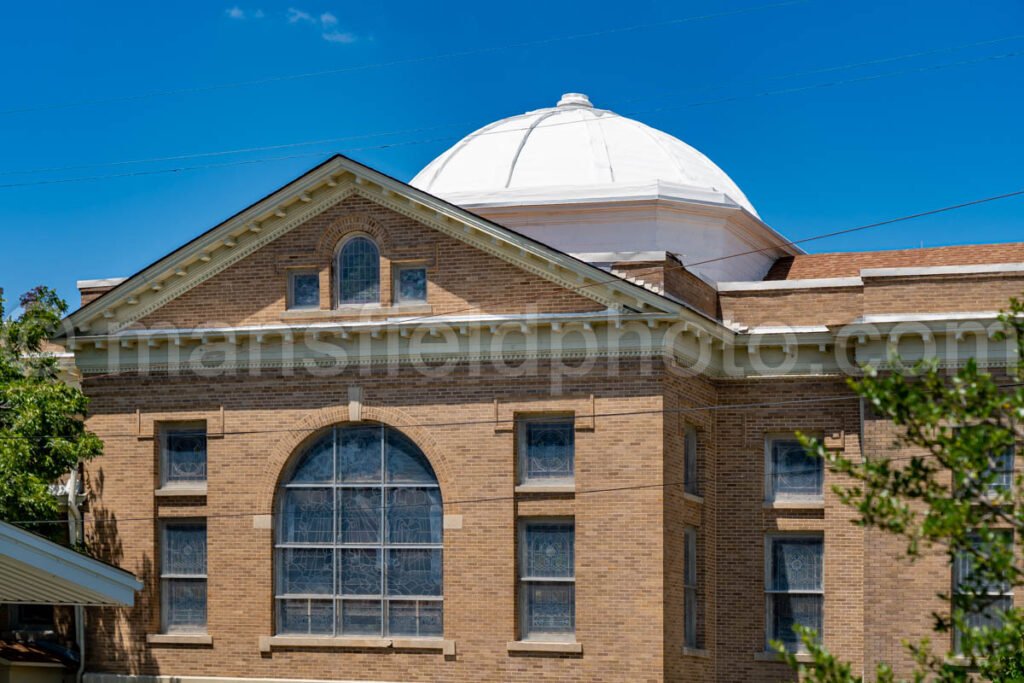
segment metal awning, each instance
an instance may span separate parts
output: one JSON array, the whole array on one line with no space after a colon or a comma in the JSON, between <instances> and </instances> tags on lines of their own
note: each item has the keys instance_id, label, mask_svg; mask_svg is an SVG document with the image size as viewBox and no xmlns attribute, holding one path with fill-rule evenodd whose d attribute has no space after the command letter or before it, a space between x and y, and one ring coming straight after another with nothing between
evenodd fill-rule
<instances>
[{"instance_id":1,"label":"metal awning","mask_svg":"<svg viewBox=\"0 0 1024 683\"><path fill-rule=\"evenodd\" d=\"M142 584L130 573L55 543L38 535L7 523L0 521L0 603L47 604L100 606L133 606L135 591L141 590Z\"/></svg>"}]
</instances>

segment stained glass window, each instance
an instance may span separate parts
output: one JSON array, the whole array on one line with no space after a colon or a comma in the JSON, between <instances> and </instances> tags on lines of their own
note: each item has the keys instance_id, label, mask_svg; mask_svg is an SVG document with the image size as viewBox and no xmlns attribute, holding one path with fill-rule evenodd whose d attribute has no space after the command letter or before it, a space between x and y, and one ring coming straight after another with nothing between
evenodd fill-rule
<instances>
[{"instance_id":1,"label":"stained glass window","mask_svg":"<svg viewBox=\"0 0 1024 683\"><path fill-rule=\"evenodd\" d=\"M571 417L564 418L527 418L520 422L520 459L521 479L523 483L555 483L564 482L571 483L574 477L574 423Z\"/></svg>"},{"instance_id":2,"label":"stained glass window","mask_svg":"<svg viewBox=\"0 0 1024 683\"><path fill-rule=\"evenodd\" d=\"M162 431L162 477L164 485L190 485L205 482L207 478L207 439L205 427L168 427Z\"/></svg>"},{"instance_id":3,"label":"stained glass window","mask_svg":"<svg viewBox=\"0 0 1024 683\"><path fill-rule=\"evenodd\" d=\"M683 565L684 579L684 643L686 647L695 649L699 647L697 624L697 561L696 555L697 549L697 530L692 527L687 527L684 531L684 561Z\"/></svg>"},{"instance_id":4,"label":"stained glass window","mask_svg":"<svg viewBox=\"0 0 1024 683\"><path fill-rule=\"evenodd\" d=\"M824 464L823 460L807 452L798 440L791 438L769 438L768 443L768 486L767 495L769 501L781 499L820 499L823 494Z\"/></svg>"},{"instance_id":5,"label":"stained glass window","mask_svg":"<svg viewBox=\"0 0 1024 683\"><path fill-rule=\"evenodd\" d=\"M522 631L521 636L524 640L555 640L575 637L575 619L574 522L570 520L526 521L521 526L520 594Z\"/></svg>"},{"instance_id":6,"label":"stained glass window","mask_svg":"<svg viewBox=\"0 0 1024 683\"><path fill-rule=\"evenodd\" d=\"M315 272L295 272L290 275L290 308L300 309L307 308L315 309L319 307L320 300L319 283L319 275Z\"/></svg>"},{"instance_id":7,"label":"stained glass window","mask_svg":"<svg viewBox=\"0 0 1024 683\"><path fill-rule=\"evenodd\" d=\"M790 652L803 649L803 643L792 629L796 624L816 630L820 641L823 624L823 538L813 535L768 537L767 541L768 547L768 572L766 580L768 639L781 641Z\"/></svg>"},{"instance_id":8,"label":"stained glass window","mask_svg":"<svg viewBox=\"0 0 1024 683\"><path fill-rule=\"evenodd\" d=\"M332 636L379 636L440 637L443 633L442 500L436 477L426 457L410 439L395 430L375 423L334 428L301 452L279 494L281 517L277 530L276 569L277 632L281 634L306 634Z\"/></svg>"},{"instance_id":9,"label":"stained glass window","mask_svg":"<svg viewBox=\"0 0 1024 683\"><path fill-rule=\"evenodd\" d=\"M338 256L339 302L343 304L360 304L379 303L380 271L380 257L378 248L370 239L363 237L356 237L345 243Z\"/></svg>"},{"instance_id":10,"label":"stained glass window","mask_svg":"<svg viewBox=\"0 0 1024 683\"><path fill-rule=\"evenodd\" d=\"M161 562L162 624L164 633L183 632L201 632L206 630L207 580L206 574L207 560L207 538L205 522L199 521L166 523L163 527L163 536Z\"/></svg>"},{"instance_id":11,"label":"stained glass window","mask_svg":"<svg viewBox=\"0 0 1024 683\"><path fill-rule=\"evenodd\" d=\"M397 302L425 302L427 298L427 282L426 269L422 267L402 267L397 270L395 288Z\"/></svg>"}]
</instances>

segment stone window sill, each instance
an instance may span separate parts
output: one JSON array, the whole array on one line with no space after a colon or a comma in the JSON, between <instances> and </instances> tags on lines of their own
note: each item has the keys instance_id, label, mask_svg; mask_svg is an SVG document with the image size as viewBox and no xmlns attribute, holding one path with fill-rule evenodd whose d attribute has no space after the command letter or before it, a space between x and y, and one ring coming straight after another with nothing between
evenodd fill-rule
<instances>
[{"instance_id":1,"label":"stone window sill","mask_svg":"<svg viewBox=\"0 0 1024 683\"><path fill-rule=\"evenodd\" d=\"M275 648L319 648L352 649L403 650L426 650L442 652L446 656L455 656L455 641L450 639L432 638L364 638L324 636L264 636L259 639L260 652L269 652Z\"/></svg>"},{"instance_id":2,"label":"stone window sill","mask_svg":"<svg viewBox=\"0 0 1024 683\"><path fill-rule=\"evenodd\" d=\"M773 501L765 502L763 506L765 510L824 510L825 505L823 500L777 500Z\"/></svg>"},{"instance_id":3,"label":"stone window sill","mask_svg":"<svg viewBox=\"0 0 1024 683\"><path fill-rule=\"evenodd\" d=\"M185 645L208 646L212 645L213 641L209 634L197 633L169 633L167 634L148 634L146 638L147 644L154 645Z\"/></svg>"},{"instance_id":4,"label":"stone window sill","mask_svg":"<svg viewBox=\"0 0 1024 683\"><path fill-rule=\"evenodd\" d=\"M780 654L774 651L766 651L764 652L758 652L754 654L754 660L758 661L767 662L785 663ZM814 661L812 656L807 653L795 653L797 661L801 663L811 663Z\"/></svg>"},{"instance_id":5,"label":"stone window sill","mask_svg":"<svg viewBox=\"0 0 1024 683\"><path fill-rule=\"evenodd\" d=\"M682 652L684 656L700 658L704 658L705 659L709 658L709 653L704 649L697 648L683 647Z\"/></svg>"},{"instance_id":6,"label":"stone window sill","mask_svg":"<svg viewBox=\"0 0 1024 683\"><path fill-rule=\"evenodd\" d=\"M373 317L373 318L428 314L433 312L433 306L428 303L403 303L389 306L384 306L376 304L363 306L343 306L332 309L288 309L282 312L281 317L285 320L295 320L356 319L364 317Z\"/></svg>"},{"instance_id":7,"label":"stone window sill","mask_svg":"<svg viewBox=\"0 0 1024 683\"><path fill-rule=\"evenodd\" d=\"M205 483L202 484L174 486L165 486L155 490L154 495L158 497L201 497L207 495L207 487Z\"/></svg>"},{"instance_id":8,"label":"stone window sill","mask_svg":"<svg viewBox=\"0 0 1024 683\"><path fill-rule=\"evenodd\" d=\"M683 496L684 500L688 500L697 504L703 504L703 496L687 492L683 492Z\"/></svg>"},{"instance_id":9,"label":"stone window sill","mask_svg":"<svg viewBox=\"0 0 1024 683\"><path fill-rule=\"evenodd\" d=\"M575 642L531 641L511 641L507 643L507 651L510 653L539 653L562 654L583 654L582 644Z\"/></svg>"},{"instance_id":10,"label":"stone window sill","mask_svg":"<svg viewBox=\"0 0 1024 683\"><path fill-rule=\"evenodd\" d=\"M529 494L536 493L557 493L555 494L575 493L575 484L522 484L515 487L515 493L525 493Z\"/></svg>"}]
</instances>

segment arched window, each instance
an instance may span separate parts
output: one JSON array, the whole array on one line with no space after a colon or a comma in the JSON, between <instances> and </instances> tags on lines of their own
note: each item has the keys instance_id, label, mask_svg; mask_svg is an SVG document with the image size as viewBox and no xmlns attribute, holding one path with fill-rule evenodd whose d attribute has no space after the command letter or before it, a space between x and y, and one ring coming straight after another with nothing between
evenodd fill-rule
<instances>
[{"instance_id":1,"label":"arched window","mask_svg":"<svg viewBox=\"0 0 1024 683\"><path fill-rule=\"evenodd\" d=\"M437 480L427 459L414 443L398 431L382 425L365 423L334 428L299 453L279 492L275 566L277 633L349 636L441 636L443 632L442 553L442 500Z\"/></svg>"},{"instance_id":2,"label":"arched window","mask_svg":"<svg viewBox=\"0 0 1024 683\"><path fill-rule=\"evenodd\" d=\"M357 304L378 303L380 299L380 255L376 244L369 238L360 236L348 240L338 254L338 299L341 304Z\"/></svg>"}]
</instances>

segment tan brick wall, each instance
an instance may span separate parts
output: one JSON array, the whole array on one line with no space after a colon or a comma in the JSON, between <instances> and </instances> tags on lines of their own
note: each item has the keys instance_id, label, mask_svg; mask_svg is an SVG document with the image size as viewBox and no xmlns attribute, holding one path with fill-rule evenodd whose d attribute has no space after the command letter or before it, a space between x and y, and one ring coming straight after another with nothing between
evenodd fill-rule
<instances>
[{"instance_id":1,"label":"tan brick wall","mask_svg":"<svg viewBox=\"0 0 1024 683\"><path fill-rule=\"evenodd\" d=\"M85 382L93 403L89 426L107 442L106 454L89 466L90 514L90 542L104 557L135 573L147 585L133 610L95 610L90 617L90 667L120 672L320 678L329 675L355 679L458 681L505 680L663 680L663 492L660 486L663 465L659 385L638 363L623 363L621 376L608 379L603 370L566 382L570 395L593 395L598 413L641 413L600 419L596 430L576 433L576 495L514 495L513 434L494 427L494 404L523 403L546 395L549 383L543 368L538 378L480 377L425 378L410 370L394 376L288 377L277 374L210 379L182 378L102 378ZM258 638L272 634L272 532L253 528L252 514L271 512L267 503L289 447L322 425L346 419L348 384L363 386L366 417L394 425L415 440L432 460L442 486L446 514L463 514L463 529L445 531L445 637L457 640L458 655L450 661L440 654L310 650L258 652ZM576 521L577 638L584 648L583 657L510 656L504 645L516 637L515 523L518 515L574 514ZM204 516L208 518L209 631L213 647L147 646L144 636L159 629L157 524L151 517ZM130 435L136 410L169 419L178 411L189 418L196 404L224 408L226 437L210 439L207 498L170 501L153 496L158 475L155 440ZM534 404L546 410L579 409L579 398L553 398ZM478 424L440 427L421 426L438 422L466 421ZM645 488L588 494L582 491L633 486ZM250 430L278 430L272 433L231 434ZM457 503L499 497L491 502Z\"/></svg>"},{"instance_id":2,"label":"tan brick wall","mask_svg":"<svg viewBox=\"0 0 1024 683\"><path fill-rule=\"evenodd\" d=\"M242 325L280 323L286 309L288 269L309 268L320 272L322 310L332 308L333 254L340 241L354 232L365 232L376 237L381 253L381 314L386 316L391 300L391 268L395 261L417 261L427 264L429 314L600 311L605 306L440 233L412 219L386 209L366 199L355 196L322 213L138 321L145 326Z\"/></svg>"},{"instance_id":3,"label":"tan brick wall","mask_svg":"<svg viewBox=\"0 0 1024 683\"><path fill-rule=\"evenodd\" d=\"M1010 275L976 275L886 278L870 278L864 283L864 312L875 313L979 311L997 311L1006 308L1010 298L1024 296L1024 275L1017 273Z\"/></svg>"},{"instance_id":4,"label":"tan brick wall","mask_svg":"<svg viewBox=\"0 0 1024 683\"><path fill-rule=\"evenodd\" d=\"M741 323L750 327L772 325L806 325L839 324L850 322L863 313L863 299L860 288L814 288L816 289L743 292L720 292L721 317L725 320Z\"/></svg>"}]
</instances>

